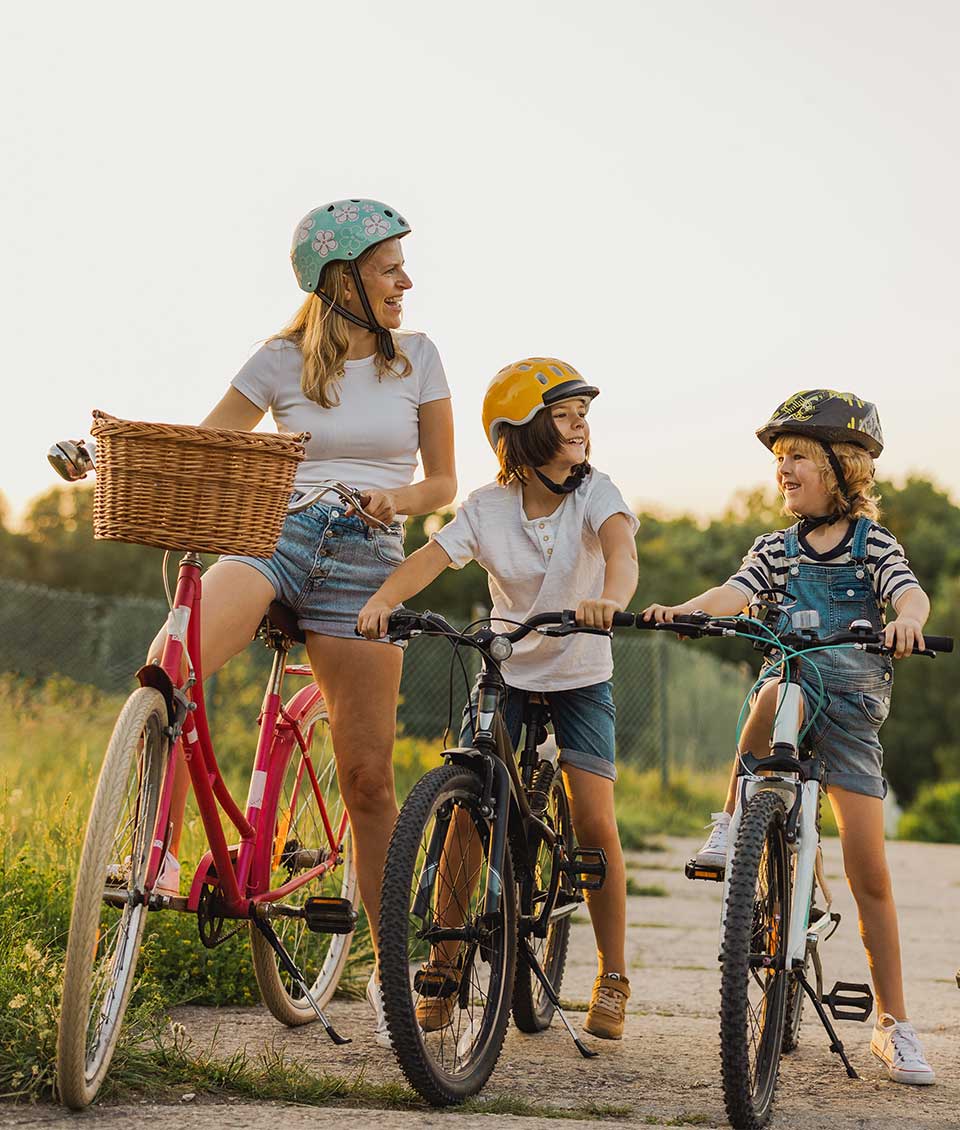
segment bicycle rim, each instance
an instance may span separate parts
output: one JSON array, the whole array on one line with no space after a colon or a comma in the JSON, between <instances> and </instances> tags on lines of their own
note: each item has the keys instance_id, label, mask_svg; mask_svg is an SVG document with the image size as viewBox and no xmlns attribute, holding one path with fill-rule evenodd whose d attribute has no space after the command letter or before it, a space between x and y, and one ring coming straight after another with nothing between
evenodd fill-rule
<instances>
[{"instance_id":1,"label":"bicycle rim","mask_svg":"<svg viewBox=\"0 0 960 1130\"><path fill-rule=\"evenodd\" d=\"M513 998L513 1016L519 1031L535 1032L545 1030L551 1023L555 1010L539 981L524 961L517 966ZM531 947L555 993L559 995L565 968L570 930L570 915L550 921L545 938L529 934ZM553 851L542 839L539 844L532 874L520 883L520 907L524 917L540 914L547 897L553 872ZM553 778L545 820L563 840L565 858L570 859L574 846L574 839L568 801L559 771ZM564 873L560 879L558 905L573 897L569 877Z\"/></svg>"},{"instance_id":2,"label":"bicycle rim","mask_svg":"<svg viewBox=\"0 0 960 1130\"><path fill-rule=\"evenodd\" d=\"M783 799L774 790L762 790L750 802L743 814L731 869L721 973L721 1063L726 1110L732 1126L740 1130L758 1130L767 1123L773 1103L784 1036L789 975L785 968L790 898L790 870L785 834L785 811Z\"/></svg>"},{"instance_id":3,"label":"bicycle rim","mask_svg":"<svg viewBox=\"0 0 960 1130\"><path fill-rule=\"evenodd\" d=\"M287 764L276 810L272 818L272 844L270 888L277 888L332 854L329 840L306 761L296 744ZM280 916L270 919L276 933L311 988L311 995L321 1008L332 998L345 966L353 935L310 932L302 917ZM264 1003L279 1022L292 1026L314 1021L316 1014L299 987L279 965L277 955L261 933L251 925L250 938L255 973ZM307 753L332 830L338 831L345 810L339 787L325 708L320 705L300 723L303 733L311 733ZM282 899L282 905L296 909L311 897L344 898L356 909L359 897L353 860L349 822L342 837L342 862Z\"/></svg>"},{"instance_id":4,"label":"bicycle rim","mask_svg":"<svg viewBox=\"0 0 960 1130\"><path fill-rule=\"evenodd\" d=\"M490 1076L501 1050L509 1014L516 954L516 900L509 844L506 848L501 873L502 895L497 913L484 915L484 897L490 870L488 855L489 825L479 812L481 786L478 776L465 767L445 766L431 771L416 785L401 810L389 847L381 900L380 929L380 976L388 1025L396 1056L410 1084L429 1102L437 1106L458 1102L478 1092ZM429 959L457 972L440 987L423 974L423 965Z\"/></svg>"},{"instance_id":5,"label":"bicycle rim","mask_svg":"<svg viewBox=\"0 0 960 1130\"><path fill-rule=\"evenodd\" d=\"M168 750L166 703L154 689L142 688L129 697L114 727L93 801L77 877L65 963L62 1006L58 1042L58 1084L63 1102L77 1110L93 1100L109 1067L130 994L147 913L145 881Z\"/></svg>"}]
</instances>

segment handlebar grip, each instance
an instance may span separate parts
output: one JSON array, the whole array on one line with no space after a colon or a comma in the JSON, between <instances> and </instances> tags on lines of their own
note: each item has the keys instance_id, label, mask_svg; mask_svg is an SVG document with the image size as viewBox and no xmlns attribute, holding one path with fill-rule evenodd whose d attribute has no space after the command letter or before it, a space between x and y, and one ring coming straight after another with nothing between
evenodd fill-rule
<instances>
[{"instance_id":1,"label":"handlebar grip","mask_svg":"<svg viewBox=\"0 0 960 1130\"><path fill-rule=\"evenodd\" d=\"M954 640L952 637L929 635L923 633L925 648L932 651L948 653L954 651Z\"/></svg>"},{"instance_id":2,"label":"handlebar grip","mask_svg":"<svg viewBox=\"0 0 960 1130\"><path fill-rule=\"evenodd\" d=\"M633 613L627 612L615 612L613 616L613 627L630 627L634 625L637 616Z\"/></svg>"}]
</instances>

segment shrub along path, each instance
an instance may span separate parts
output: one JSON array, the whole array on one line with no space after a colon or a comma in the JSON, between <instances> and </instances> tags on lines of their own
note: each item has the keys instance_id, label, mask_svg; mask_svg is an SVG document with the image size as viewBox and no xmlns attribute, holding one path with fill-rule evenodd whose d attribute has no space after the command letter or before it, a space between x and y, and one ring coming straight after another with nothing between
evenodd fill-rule
<instances>
[{"instance_id":1,"label":"shrub along path","mask_svg":"<svg viewBox=\"0 0 960 1130\"><path fill-rule=\"evenodd\" d=\"M516 1109L518 1127L597 1125L598 1117L629 1125L726 1125L719 1082L716 929L720 892L716 885L685 881L681 866L696 845L692 839L668 839L659 852L630 853L631 889L650 892L631 895L628 905L630 976L633 988L626 1038L619 1044L596 1042L602 1058L582 1061L558 1024L541 1037L524 1037L511 1028L500 1061L483 1097L493 1109L452 1115L420 1109L356 1110L344 1116L384 1130L425 1126L494 1126L491 1117ZM942 1130L956 1126L960 1099L960 994L953 977L960 960L960 846L894 842L888 847L900 909L909 1008L939 1078L936 1087L911 1088L887 1082L869 1051L870 1025L842 1023L839 1031L861 1080L848 1080L811 1012L806 1010L799 1050L784 1059L773 1125L812 1130L829 1122L832 1130ZM331 1009L338 1027L353 1037L353 1044L335 1051L316 1027L282 1030L263 1009L177 1009L174 1017L200 1047L215 1042L224 1059L242 1046L253 1060L266 1046L316 1071L328 1071L369 1084L400 1084L403 1079L392 1057L372 1044L370 1012L364 1003L335 1001ZM114 1128L139 1127L145 1118L174 1118L186 1130L232 1124L253 1117L280 1118L290 1127L316 1123L317 1114L301 1107L253 1104L183 1085L167 1101L131 1102L97 1109L96 1120ZM824 950L826 979L868 980L851 898L842 877L838 840L825 840L827 871L844 922ZM592 937L585 918L575 925L564 995L576 1009L585 1007L593 977ZM53 1107L0 1107L0 1126L72 1126L74 1122ZM562 1111L572 1120L558 1123L541 1116ZM196 1094L185 1105L182 1094Z\"/></svg>"}]
</instances>

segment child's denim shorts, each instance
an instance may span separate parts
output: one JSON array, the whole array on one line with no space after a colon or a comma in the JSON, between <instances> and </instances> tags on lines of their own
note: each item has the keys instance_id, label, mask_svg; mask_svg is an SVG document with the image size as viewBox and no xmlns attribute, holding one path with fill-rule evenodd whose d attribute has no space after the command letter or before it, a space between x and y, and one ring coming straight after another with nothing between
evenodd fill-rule
<instances>
[{"instance_id":1,"label":"child's denim shorts","mask_svg":"<svg viewBox=\"0 0 960 1130\"><path fill-rule=\"evenodd\" d=\"M273 584L277 599L294 611L300 629L330 636L354 639L358 614L363 606L404 558L402 523L394 523L385 531L372 529L356 516L344 517L344 505L319 501L302 512L287 515L276 550L271 558L225 555L220 560L238 561L255 568Z\"/></svg>"},{"instance_id":2,"label":"child's denim shorts","mask_svg":"<svg viewBox=\"0 0 960 1130\"><path fill-rule=\"evenodd\" d=\"M889 714L893 679L884 679L882 674L862 678L853 686L838 687L826 679L820 709L807 736L811 745L821 756L825 770L825 784L828 791L831 785L870 797L885 798L888 786L882 772L883 750L879 738L879 729ZM804 712L804 726L813 718L820 696L820 687L801 678Z\"/></svg>"},{"instance_id":3,"label":"child's denim shorts","mask_svg":"<svg viewBox=\"0 0 960 1130\"><path fill-rule=\"evenodd\" d=\"M547 701L559 751L558 764L575 767L613 781L617 778L615 763L615 707L610 680L593 685L561 691L537 693ZM504 719L509 736L515 747L519 745L526 700L533 692L507 687ZM472 745L472 732L469 718L465 708L460 739L461 746Z\"/></svg>"}]
</instances>

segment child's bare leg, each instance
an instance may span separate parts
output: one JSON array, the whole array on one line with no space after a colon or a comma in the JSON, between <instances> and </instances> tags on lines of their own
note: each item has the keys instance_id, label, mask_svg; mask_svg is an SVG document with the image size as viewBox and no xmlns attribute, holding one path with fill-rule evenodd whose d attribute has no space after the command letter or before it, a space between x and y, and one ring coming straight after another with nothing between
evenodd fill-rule
<instances>
[{"instance_id":1,"label":"child's bare leg","mask_svg":"<svg viewBox=\"0 0 960 1130\"><path fill-rule=\"evenodd\" d=\"M739 746L739 753L751 752L758 758L769 756L771 735L776 714L778 685L777 680L770 680L763 685L753 703L750 713L742 731ZM732 815L735 809L737 796L738 762L734 759L724 811ZM803 709L801 702L800 719L802 725Z\"/></svg>"},{"instance_id":2,"label":"child's bare leg","mask_svg":"<svg viewBox=\"0 0 960 1130\"><path fill-rule=\"evenodd\" d=\"M624 860L616 823L613 794L614 781L572 766L563 766L563 772L567 793L570 799L572 822L580 846L604 850L607 860L606 879L601 889L585 893L596 940L600 975L615 971L626 977L625 941L626 921L626 892Z\"/></svg>"},{"instance_id":3,"label":"child's bare leg","mask_svg":"<svg viewBox=\"0 0 960 1130\"><path fill-rule=\"evenodd\" d=\"M438 867L435 913L435 920L443 929L461 928L466 921L467 911L477 886L483 861L483 847L478 830L469 812L456 806L448 828ZM435 946L432 955L434 961L451 966L455 965L462 943L447 941Z\"/></svg>"},{"instance_id":4,"label":"child's bare leg","mask_svg":"<svg viewBox=\"0 0 960 1130\"><path fill-rule=\"evenodd\" d=\"M889 1013L899 1020L906 1019L897 915L885 853L882 799L831 786L828 794L838 825L847 880L858 906L859 926L876 994L878 1014Z\"/></svg>"}]
</instances>

